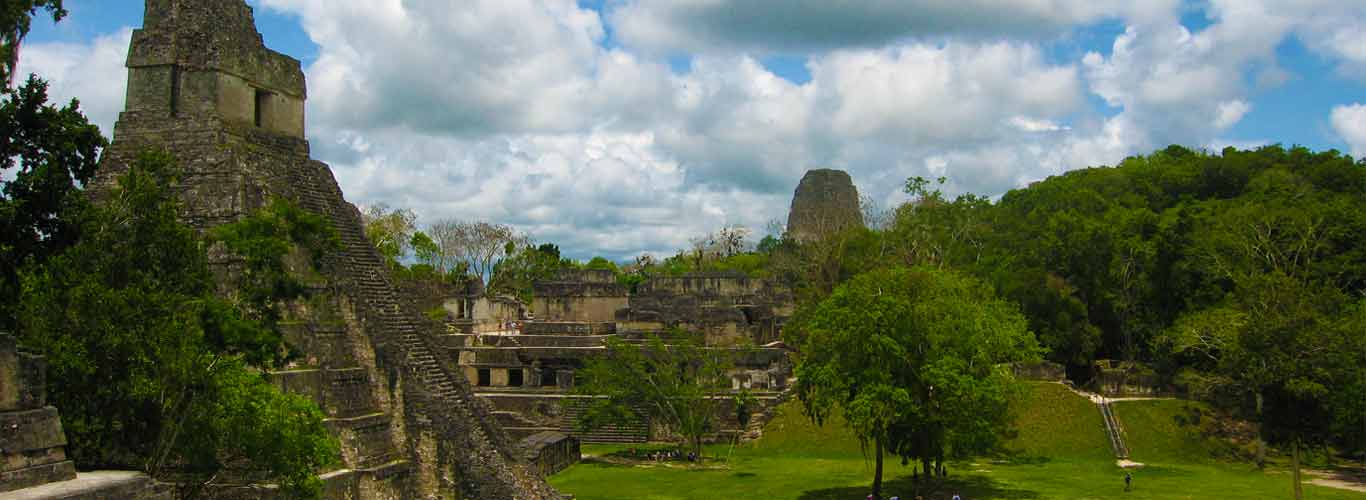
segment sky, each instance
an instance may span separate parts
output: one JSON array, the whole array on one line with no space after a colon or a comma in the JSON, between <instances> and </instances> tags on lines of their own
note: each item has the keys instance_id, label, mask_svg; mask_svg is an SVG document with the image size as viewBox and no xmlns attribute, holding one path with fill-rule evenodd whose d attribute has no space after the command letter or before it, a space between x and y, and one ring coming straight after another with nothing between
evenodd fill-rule
<instances>
[{"instance_id":1,"label":"sky","mask_svg":"<svg viewBox=\"0 0 1366 500\"><path fill-rule=\"evenodd\" d=\"M249 0L267 46L301 60L308 80L307 131L314 157L330 164L349 202L413 209L422 225L449 218L506 223L581 260L598 254L620 261L645 252L669 256L693 238L728 225L745 225L761 235L784 220L801 174L812 167L848 170L861 193L885 208L904 202L901 187L909 176L946 177L945 192L993 196L1067 170L1105 165L1175 144L1212 152L1277 143L1366 156L1366 1L1343 0ZM65 0L71 15L60 23L37 20L22 50L19 71L48 78L57 99L78 98L89 117L109 135L123 103L127 42L142 18L143 2L128 0Z\"/></svg>"}]
</instances>

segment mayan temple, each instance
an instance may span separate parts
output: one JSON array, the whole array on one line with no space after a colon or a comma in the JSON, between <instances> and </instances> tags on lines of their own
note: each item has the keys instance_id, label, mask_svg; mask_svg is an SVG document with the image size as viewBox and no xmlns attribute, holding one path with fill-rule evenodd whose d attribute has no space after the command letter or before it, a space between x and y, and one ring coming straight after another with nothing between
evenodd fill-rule
<instances>
[{"instance_id":1,"label":"mayan temple","mask_svg":"<svg viewBox=\"0 0 1366 500\"><path fill-rule=\"evenodd\" d=\"M310 159L304 119L306 85L299 61L266 48L255 26L252 10L243 0L147 0L143 27L134 32L128 58L127 102L114 130L114 143L105 153L94 190L106 189L141 151L158 147L176 156L182 170L179 192L184 204L183 220L202 230L236 220L280 196L332 220L343 246L315 271L301 258L294 266L314 293L290 306L287 337L307 358L297 368L272 374L282 388L314 398L328 415L328 425L342 443L342 464L325 474L327 499L397 498L561 499L526 462L453 365L453 361L434 345L420 315L395 291L381 259L363 233L359 211L344 198L327 164ZM232 269L223 256L213 256L220 269ZM265 489L237 496L259 497Z\"/></svg>"}]
</instances>

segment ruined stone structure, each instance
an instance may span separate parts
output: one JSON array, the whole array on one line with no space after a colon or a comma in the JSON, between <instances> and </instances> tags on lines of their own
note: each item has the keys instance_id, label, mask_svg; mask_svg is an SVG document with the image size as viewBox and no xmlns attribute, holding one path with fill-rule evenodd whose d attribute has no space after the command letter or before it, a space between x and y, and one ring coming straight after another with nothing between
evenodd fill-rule
<instances>
[{"instance_id":1,"label":"ruined stone structure","mask_svg":"<svg viewBox=\"0 0 1366 500\"><path fill-rule=\"evenodd\" d=\"M639 285L629 298L627 307L618 310L615 317L618 331L625 334L657 332L675 328L705 333L708 345L722 346L743 343L762 345L780 340L781 324L793 313L794 303L790 291L764 280L750 279L740 273L716 272L652 278Z\"/></svg>"},{"instance_id":2,"label":"ruined stone structure","mask_svg":"<svg viewBox=\"0 0 1366 500\"><path fill-rule=\"evenodd\" d=\"M170 500L170 490L138 472L121 471L82 473L78 475L72 462L66 458L65 447L67 443L57 408L46 405L46 368L42 357L21 351L10 334L0 331L0 498L11 496L28 499L77 500L91 499Z\"/></svg>"},{"instance_id":3,"label":"ruined stone structure","mask_svg":"<svg viewBox=\"0 0 1366 500\"><path fill-rule=\"evenodd\" d=\"M515 328L515 324L527 316L526 306L515 297L504 295L490 296L485 294L482 279L475 277L468 277L461 288L463 292L446 297L442 305L448 317L447 327L455 332L485 334L505 331Z\"/></svg>"},{"instance_id":4,"label":"ruined stone structure","mask_svg":"<svg viewBox=\"0 0 1366 500\"><path fill-rule=\"evenodd\" d=\"M4 456L0 468L0 492L14 490L47 483L75 479L76 473L73 463L66 459L65 448L66 442L57 409L46 404L45 383L45 367L40 357L19 351L13 337L6 333L0 333L0 456Z\"/></svg>"},{"instance_id":5,"label":"ruined stone structure","mask_svg":"<svg viewBox=\"0 0 1366 500\"><path fill-rule=\"evenodd\" d=\"M327 165L310 159L304 128L305 80L298 61L266 48L255 28L252 11L243 0L147 0L143 27L134 32L128 58L129 79L126 106L115 127L113 144L105 153L93 191L107 190L144 149L161 148L175 155L182 170L179 187L184 219L199 230L234 221L280 196L329 219L341 237L342 248L316 270L302 254L292 257L290 265L314 293L289 306L286 337L307 356L299 366L272 375L281 387L314 398L327 414L327 425L342 442L342 464L324 475L327 498L416 498L543 499L560 498L531 467L439 346L434 343L431 328L409 302L396 292L384 264L362 231L359 211L345 200ZM227 257L211 250L211 258L226 275L233 271ZM262 489L238 496L264 496Z\"/></svg>"},{"instance_id":6,"label":"ruined stone structure","mask_svg":"<svg viewBox=\"0 0 1366 500\"><path fill-rule=\"evenodd\" d=\"M617 311L628 306L628 289L615 281L615 274L606 270L563 271L555 280L532 283L534 299L532 310L535 319L542 321L601 323L613 321Z\"/></svg>"},{"instance_id":7,"label":"ruined stone structure","mask_svg":"<svg viewBox=\"0 0 1366 500\"><path fill-rule=\"evenodd\" d=\"M1108 397L1150 397L1171 393L1170 389L1163 386L1161 379L1151 367L1133 361L1107 360L1103 359L1094 361L1094 378L1087 386Z\"/></svg>"},{"instance_id":8,"label":"ruined stone structure","mask_svg":"<svg viewBox=\"0 0 1366 500\"><path fill-rule=\"evenodd\" d=\"M849 175L845 171L828 169L814 169L806 172L795 191L787 223L787 234L798 241L810 241L820 239L849 227L860 226L864 223L859 204L859 194Z\"/></svg>"},{"instance_id":9,"label":"ruined stone structure","mask_svg":"<svg viewBox=\"0 0 1366 500\"><path fill-rule=\"evenodd\" d=\"M444 346L459 364L479 397L491 402L500 423L514 437L533 436L553 430L590 442L637 442L667 438L663 429L642 418L631 424L583 432L573 425L582 407L579 397L570 395L576 371L587 359L603 354L607 338L617 337L632 341L675 328L704 333L708 345L720 348L748 345L731 375L733 389L750 389L761 405L755 412L767 416L766 408L779 402L792 371L787 351L778 340L782 325L793 309L791 293L766 281L747 278L740 274L714 273L652 278L630 290L616 282L611 271L567 271L553 280L533 283L535 317L525 319L520 330L493 335L454 333L444 336ZM744 428L735 419L734 409L728 406L722 410L723 430L717 437L751 433L765 422L761 415Z\"/></svg>"}]
</instances>

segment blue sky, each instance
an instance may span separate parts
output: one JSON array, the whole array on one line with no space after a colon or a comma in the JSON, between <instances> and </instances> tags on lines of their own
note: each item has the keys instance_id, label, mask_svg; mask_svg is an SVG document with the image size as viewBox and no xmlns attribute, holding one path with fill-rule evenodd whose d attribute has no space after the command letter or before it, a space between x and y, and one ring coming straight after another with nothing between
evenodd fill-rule
<instances>
[{"instance_id":1,"label":"blue sky","mask_svg":"<svg viewBox=\"0 0 1366 500\"><path fill-rule=\"evenodd\" d=\"M447 0L251 0L267 46L302 60L310 83L309 134L316 157L331 164L350 201L414 208L425 224L443 218L484 219L513 224L539 241L553 241L577 256L670 253L694 237L725 225L743 224L760 232L784 215L793 187L807 167L849 169L864 196L887 207L901 200L896 188L909 175L947 175L951 191L997 195L1038 178L1158 149L1171 142L1214 150L1275 142L1366 154L1366 10L1352 0L1153 0L1145 2L1094 0L869 0L837 4L819 0L471 0L452 10ZM21 71L34 71L51 80L58 98L76 97L107 132L121 106L121 66L128 30L141 24L142 1L66 0L72 16L58 24L36 21L22 54Z\"/></svg>"}]
</instances>

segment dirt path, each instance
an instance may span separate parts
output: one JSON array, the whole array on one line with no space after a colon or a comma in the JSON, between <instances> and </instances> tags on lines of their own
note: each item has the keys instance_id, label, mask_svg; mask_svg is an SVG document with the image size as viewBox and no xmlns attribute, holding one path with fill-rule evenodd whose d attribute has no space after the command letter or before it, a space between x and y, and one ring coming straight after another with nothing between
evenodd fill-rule
<instances>
[{"instance_id":1,"label":"dirt path","mask_svg":"<svg viewBox=\"0 0 1366 500\"><path fill-rule=\"evenodd\" d=\"M1308 482L1309 484L1366 493L1366 466L1358 467L1342 467L1332 470L1305 470L1305 474L1316 477Z\"/></svg>"}]
</instances>

